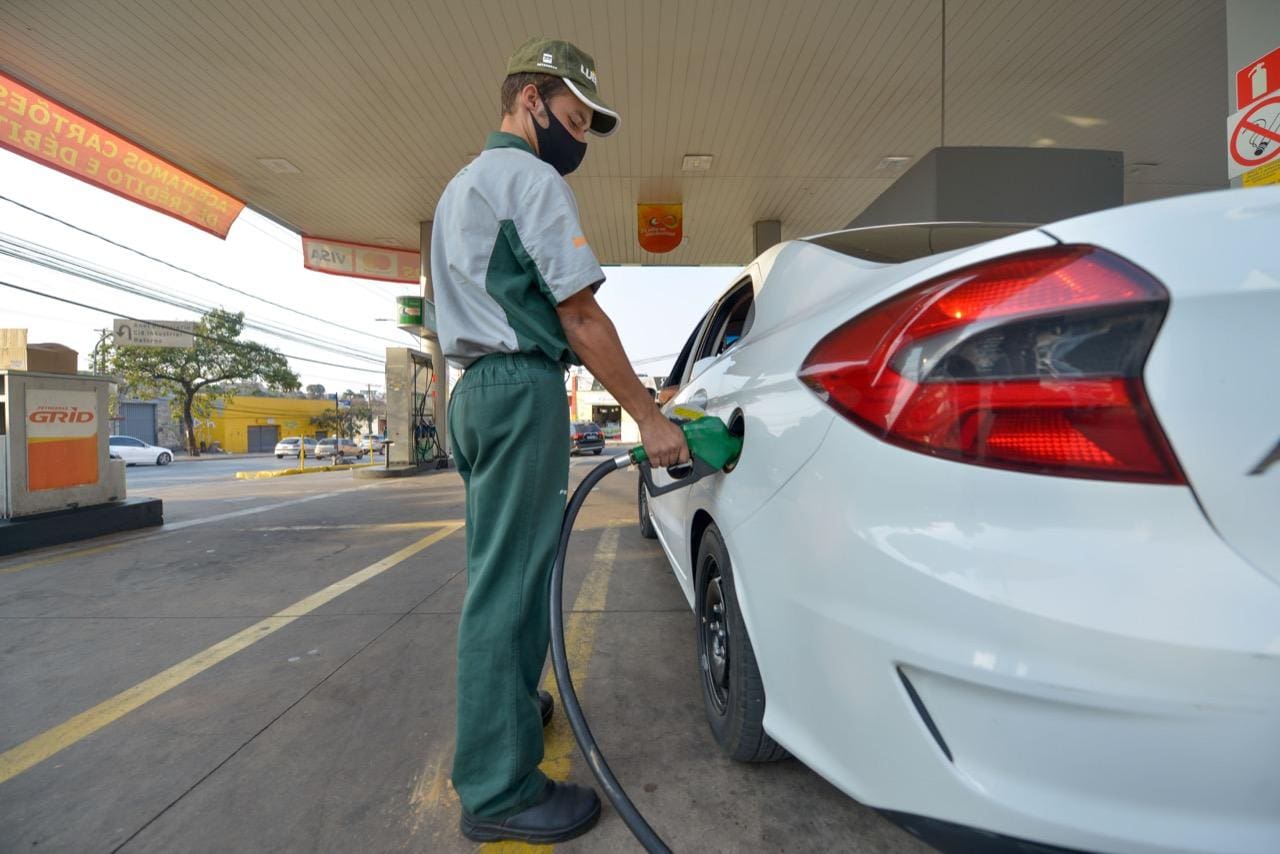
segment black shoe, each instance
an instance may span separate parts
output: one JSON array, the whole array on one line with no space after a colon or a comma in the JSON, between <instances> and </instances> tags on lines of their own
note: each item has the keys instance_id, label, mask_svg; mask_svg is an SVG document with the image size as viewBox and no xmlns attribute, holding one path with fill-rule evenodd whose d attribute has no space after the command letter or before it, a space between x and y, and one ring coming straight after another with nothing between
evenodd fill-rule
<instances>
[{"instance_id":1,"label":"black shoe","mask_svg":"<svg viewBox=\"0 0 1280 854\"><path fill-rule=\"evenodd\" d=\"M502 820L483 819L462 811L460 825L461 833L470 840L477 842L513 840L537 844L550 844L570 840L590 830L598 820L601 808L599 798L592 789L569 783L548 780L545 797L537 804L515 815Z\"/></svg>"},{"instance_id":2,"label":"black shoe","mask_svg":"<svg viewBox=\"0 0 1280 854\"><path fill-rule=\"evenodd\" d=\"M542 726L546 727L552 719L554 706L554 702L551 693L539 689L538 694Z\"/></svg>"}]
</instances>

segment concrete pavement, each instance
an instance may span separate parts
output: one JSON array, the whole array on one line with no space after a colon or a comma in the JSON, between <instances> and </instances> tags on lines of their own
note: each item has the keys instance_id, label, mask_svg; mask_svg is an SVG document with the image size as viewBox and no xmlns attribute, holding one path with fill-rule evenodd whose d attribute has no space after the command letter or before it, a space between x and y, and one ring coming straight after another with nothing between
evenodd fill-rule
<instances>
[{"instance_id":1,"label":"concrete pavement","mask_svg":"<svg viewBox=\"0 0 1280 854\"><path fill-rule=\"evenodd\" d=\"M0 561L0 779L0 850L169 852L286 851L471 851L477 848L457 834L457 803L447 780L454 732L453 660L457 615L465 589L462 484L452 471L395 481L355 482L347 472L253 482L203 476L214 464L180 467L198 478L169 480L176 467L129 470L131 493L152 493L166 501L165 528ZM676 851L924 851L915 839L839 793L796 761L749 767L720 758L703 720L693 649L693 619L658 547L635 530L635 474L611 475L589 503L572 544L565 591L574 605L568 628L579 694L599 742L638 805ZM548 729L546 768L555 776L591 782L562 716ZM557 849L569 852L639 850L607 803L599 828ZM572 461L575 480L600 460L591 456ZM517 850L528 846L489 845L484 850Z\"/></svg>"}]
</instances>

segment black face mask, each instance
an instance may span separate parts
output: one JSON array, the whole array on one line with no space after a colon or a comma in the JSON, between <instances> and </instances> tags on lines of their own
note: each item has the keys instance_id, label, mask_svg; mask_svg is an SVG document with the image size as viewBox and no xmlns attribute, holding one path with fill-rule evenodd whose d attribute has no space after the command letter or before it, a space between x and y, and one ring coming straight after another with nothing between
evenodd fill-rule
<instances>
[{"instance_id":1,"label":"black face mask","mask_svg":"<svg viewBox=\"0 0 1280 854\"><path fill-rule=\"evenodd\" d=\"M585 155L587 147L586 142L579 142L557 118L544 98L543 104L549 120L549 127L543 128L537 120L531 116L538 145L539 158L555 168L562 177L577 169Z\"/></svg>"}]
</instances>

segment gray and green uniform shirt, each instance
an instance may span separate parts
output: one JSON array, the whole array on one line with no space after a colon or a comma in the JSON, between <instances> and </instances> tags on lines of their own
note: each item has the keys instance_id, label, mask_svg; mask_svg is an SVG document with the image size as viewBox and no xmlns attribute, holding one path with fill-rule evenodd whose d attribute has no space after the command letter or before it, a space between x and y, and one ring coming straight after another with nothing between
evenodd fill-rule
<instances>
[{"instance_id":1,"label":"gray and green uniform shirt","mask_svg":"<svg viewBox=\"0 0 1280 854\"><path fill-rule=\"evenodd\" d=\"M501 819L519 812L538 802L547 792L547 779L538 767L543 757L543 739L537 694L549 644L549 582L568 485L569 424L563 365L577 362L556 313L556 304L604 278L601 268L582 235L575 201L565 181L514 135L491 134L484 152L449 183L436 210L432 243L432 271L442 349L449 360L468 369L453 389L448 418L454 460L466 488L467 589L458 628L456 737L452 781L464 809L477 817Z\"/></svg>"},{"instance_id":2,"label":"gray and green uniform shirt","mask_svg":"<svg viewBox=\"0 0 1280 854\"><path fill-rule=\"evenodd\" d=\"M601 282L605 276L580 227L576 202L568 185L554 168L537 158L523 139L503 132L490 133L484 151L454 177L443 193L435 213L431 252L431 268L442 351L450 362L464 368L488 353L540 353L561 364L579 364L566 340L554 306L583 288Z\"/></svg>"}]
</instances>

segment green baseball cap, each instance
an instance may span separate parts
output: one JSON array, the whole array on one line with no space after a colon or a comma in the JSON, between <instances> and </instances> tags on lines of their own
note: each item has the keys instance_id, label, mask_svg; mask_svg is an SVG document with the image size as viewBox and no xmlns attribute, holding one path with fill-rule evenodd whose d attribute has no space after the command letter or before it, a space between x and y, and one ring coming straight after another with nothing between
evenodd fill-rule
<instances>
[{"instance_id":1,"label":"green baseball cap","mask_svg":"<svg viewBox=\"0 0 1280 854\"><path fill-rule=\"evenodd\" d=\"M598 136L610 136L621 123L617 112L604 103L598 92L598 79L593 58L567 41L536 36L522 45L510 57L506 71L507 76L518 73L539 73L559 77L579 100L594 111L590 130Z\"/></svg>"}]
</instances>

